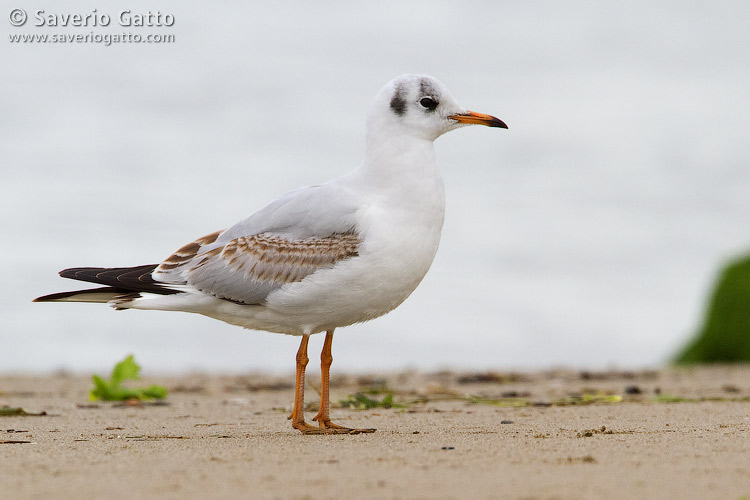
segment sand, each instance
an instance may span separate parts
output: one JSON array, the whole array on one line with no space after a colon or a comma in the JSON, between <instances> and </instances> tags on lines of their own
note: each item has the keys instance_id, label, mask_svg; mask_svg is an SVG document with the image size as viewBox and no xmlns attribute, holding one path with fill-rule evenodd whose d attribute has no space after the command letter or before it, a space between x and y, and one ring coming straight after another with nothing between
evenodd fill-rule
<instances>
[{"instance_id":1,"label":"sand","mask_svg":"<svg viewBox=\"0 0 750 500\"><path fill-rule=\"evenodd\" d=\"M292 377L194 375L150 377L141 382L164 384L170 391L165 405L128 406L88 402L88 376L0 376L0 403L46 416L0 416L0 499L149 499L235 498L322 499L363 498L386 499L733 499L750 498L750 367L715 367L699 369L593 373L569 371L469 374L441 373L335 377L331 400L338 401L369 387L392 393L404 408L332 409L333 420L344 425L379 428L375 434L320 436L305 436L292 429L287 419L293 395ZM308 402L317 399L313 389L308 387Z\"/></svg>"}]
</instances>

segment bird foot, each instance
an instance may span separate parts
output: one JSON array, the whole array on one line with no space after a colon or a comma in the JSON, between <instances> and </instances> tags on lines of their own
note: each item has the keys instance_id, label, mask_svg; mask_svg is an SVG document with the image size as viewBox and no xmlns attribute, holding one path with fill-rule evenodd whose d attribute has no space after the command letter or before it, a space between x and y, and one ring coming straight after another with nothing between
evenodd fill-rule
<instances>
[{"instance_id":1,"label":"bird foot","mask_svg":"<svg viewBox=\"0 0 750 500\"><path fill-rule=\"evenodd\" d=\"M330 420L319 423L319 426L314 426L309 424L304 421L292 424L293 428L297 429L304 434L349 434L372 433L376 431L376 429L357 429L344 427L334 424Z\"/></svg>"}]
</instances>

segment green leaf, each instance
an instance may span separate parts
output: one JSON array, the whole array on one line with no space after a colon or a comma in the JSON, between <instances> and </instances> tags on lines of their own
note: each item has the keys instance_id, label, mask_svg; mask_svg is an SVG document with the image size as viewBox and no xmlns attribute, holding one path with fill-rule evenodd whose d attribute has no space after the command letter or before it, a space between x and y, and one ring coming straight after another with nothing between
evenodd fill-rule
<instances>
[{"instance_id":1,"label":"green leaf","mask_svg":"<svg viewBox=\"0 0 750 500\"><path fill-rule=\"evenodd\" d=\"M94 388L89 391L89 400L94 401L101 399L105 399L108 389L107 383L97 375L93 375L92 380L94 383Z\"/></svg>"},{"instance_id":2,"label":"green leaf","mask_svg":"<svg viewBox=\"0 0 750 500\"><path fill-rule=\"evenodd\" d=\"M143 394L146 398L161 399L165 398L167 393L166 389L162 386L153 385L143 390Z\"/></svg>"},{"instance_id":3,"label":"green leaf","mask_svg":"<svg viewBox=\"0 0 750 500\"><path fill-rule=\"evenodd\" d=\"M164 387L155 385L147 388L127 388L120 385L126 380L139 380L139 375L140 367L134 360L133 355L128 355L124 360L116 364L113 370L109 382L96 375L91 376L95 387L89 393L90 400L120 401L131 399L165 399L167 391Z\"/></svg>"},{"instance_id":4,"label":"green leaf","mask_svg":"<svg viewBox=\"0 0 750 500\"><path fill-rule=\"evenodd\" d=\"M138 380L139 376L140 366L135 362L132 354L127 356L124 360L116 364L112 372L111 379L111 384L118 386L125 380Z\"/></svg>"}]
</instances>

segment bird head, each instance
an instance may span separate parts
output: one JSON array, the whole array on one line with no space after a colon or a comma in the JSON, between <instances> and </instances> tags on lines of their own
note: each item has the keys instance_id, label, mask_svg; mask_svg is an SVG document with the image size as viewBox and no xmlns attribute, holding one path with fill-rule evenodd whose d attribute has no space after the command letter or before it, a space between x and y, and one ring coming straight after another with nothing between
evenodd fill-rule
<instances>
[{"instance_id":1,"label":"bird head","mask_svg":"<svg viewBox=\"0 0 750 500\"><path fill-rule=\"evenodd\" d=\"M423 139L432 140L449 131L464 126L474 124L503 128L508 128L504 122L492 116L467 110L459 105L448 89L439 80L427 75L404 74L394 79L384 86L373 101L368 114L368 132L385 131L395 134L411 134Z\"/></svg>"}]
</instances>

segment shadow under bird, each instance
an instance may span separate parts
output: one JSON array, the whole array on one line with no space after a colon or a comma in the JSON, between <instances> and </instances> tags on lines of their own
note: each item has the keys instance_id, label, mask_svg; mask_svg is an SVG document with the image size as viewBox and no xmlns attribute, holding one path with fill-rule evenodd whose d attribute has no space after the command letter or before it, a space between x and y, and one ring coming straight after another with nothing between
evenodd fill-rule
<instances>
[{"instance_id":1,"label":"shadow under bird","mask_svg":"<svg viewBox=\"0 0 750 500\"><path fill-rule=\"evenodd\" d=\"M333 424L329 417L329 370L332 362L331 347L334 329L380 317L397 307L414 291L431 266L438 247L444 218L445 200L443 181L435 161L433 141L448 131L471 124L508 128L504 122L492 116L469 111L460 106L443 84L431 76L406 74L392 80L377 94L367 113L365 158L362 165L354 171L323 184L292 191L226 230L214 232L183 246L161 263L125 268L72 267L59 273L62 277L105 285L98 288L53 294L37 298L36 302L104 302L119 310L132 309L194 312L250 329L302 336L296 359L296 385L294 407L290 417L293 427L306 434L371 433L376 429L352 429ZM321 400L315 426L304 421L304 382L309 335L326 331L321 357Z\"/></svg>"}]
</instances>

